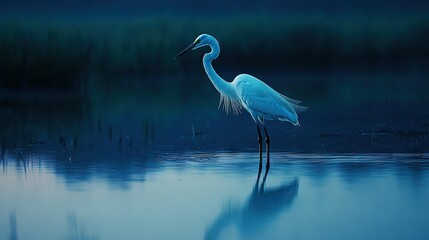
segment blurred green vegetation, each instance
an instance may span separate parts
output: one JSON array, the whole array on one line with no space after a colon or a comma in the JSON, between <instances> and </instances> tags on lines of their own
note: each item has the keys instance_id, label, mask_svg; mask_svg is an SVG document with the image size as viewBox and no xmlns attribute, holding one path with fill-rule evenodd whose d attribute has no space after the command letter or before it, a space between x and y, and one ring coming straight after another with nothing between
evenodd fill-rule
<instances>
[{"instance_id":1,"label":"blurred green vegetation","mask_svg":"<svg viewBox=\"0 0 429 240\"><path fill-rule=\"evenodd\" d=\"M199 33L208 33L214 35L220 40L222 51L219 62L216 67L227 69L255 70L260 71L275 69L283 71L294 71L298 69L310 69L320 71L329 71L333 69L365 70L378 69L409 69L426 71L429 60L429 16L382 16L337 15L331 16L321 15L273 17L262 15L216 18L176 18L172 16L165 16L134 18L108 18L47 20L37 19L0 19L0 87L11 89L33 89L42 88L82 90L87 85L86 81L93 76L114 79L159 79L173 76L185 79L191 78L201 73L201 56L189 57L185 60L173 61L174 56L193 41Z\"/></svg>"}]
</instances>

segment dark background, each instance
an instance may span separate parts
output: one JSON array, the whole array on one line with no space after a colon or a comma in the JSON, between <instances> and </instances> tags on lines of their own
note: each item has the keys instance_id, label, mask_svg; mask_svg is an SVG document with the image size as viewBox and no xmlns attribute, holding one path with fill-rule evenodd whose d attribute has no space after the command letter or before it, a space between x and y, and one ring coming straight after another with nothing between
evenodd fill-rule
<instances>
[{"instance_id":1,"label":"dark background","mask_svg":"<svg viewBox=\"0 0 429 240\"><path fill-rule=\"evenodd\" d=\"M202 33L210 33L221 42L221 54L214 64L220 75L229 81L242 72L252 74L286 95L301 100L310 109L300 116L301 128L296 128L287 123L271 122L267 126L272 131L273 149L279 151L318 152L427 152L429 132L429 81L429 22L427 1L310 1L158 1L154 2L136 1L18 1L0 2L0 140L4 149L34 146L61 146L64 140L70 145L77 143L89 150L98 144L108 147L113 144L122 150L126 140L141 150L173 145L177 149L256 150L254 123L246 112L234 118L216 110L218 95L205 75L200 59L206 49L196 51L176 61L172 58Z\"/></svg>"},{"instance_id":2,"label":"dark background","mask_svg":"<svg viewBox=\"0 0 429 240\"><path fill-rule=\"evenodd\" d=\"M424 13L429 5L428 1L420 0L412 0L408 1L402 0L380 0L376 1L364 0L354 0L344 1L336 0L320 1L310 0L262 1L264 2L254 0L248 1L241 0L233 1L219 0L221 1L205 1L187 0L178 2L170 0L165 1L147 1L129 0L123 1L113 0L103 1L99 0L83 1L59 1L47 0L29 1L21 0L13 1L2 1L3 6L2 11L6 13L28 13L32 15L42 14L61 15L65 13L76 14L88 13L91 14L101 13L128 14L132 13L137 15L148 14L161 14L166 13L196 15L220 15L241 12L241 13L252 12L262 12L283 14L301 12L301 13L316 12L344 13L357 12L369 13L372 12L381 13L392 12L401 13L405 11L419 12Z\"/></svg>"}]
</instances>

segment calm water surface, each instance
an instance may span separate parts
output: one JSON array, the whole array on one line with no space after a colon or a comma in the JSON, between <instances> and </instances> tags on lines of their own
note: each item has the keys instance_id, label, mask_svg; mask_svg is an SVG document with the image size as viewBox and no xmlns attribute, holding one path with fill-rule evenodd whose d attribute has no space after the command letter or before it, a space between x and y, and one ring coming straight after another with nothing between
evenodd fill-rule
<instances>
[{"instance_id":1,"label":"calm water surface","mask_svg":"<svg viewBox=\"0 0 429 240\"><path fill-rule=\"evenodd\" d=\"M310 110L300 115L301 128L276 121L267 122L272 144L272 168L258 176L257 134L254 123L246 112L235 117L216 110L219 96L206 79L191 84L185 81L127 81L89 80L81 96L65 96L50 92L32 93L0 92L0 239L152 239L422 239L429 239L429 110L423 107L429 102L427 75L393 74L344 74L321 76L260 76L269 84L294 98L301 99Z\"/></svg>"},{"instance_id":2,"label":"calm water surface","mask_svg":"<svg viewBox=\"0 0 429 240\"><path fill-rule=\"evenodd\" d=\"M254 152L180 152L160 150L135 154L120 153L108 156L92 153L69 153L55 150L31 151L19 150L4 153L2 160L2 172L0 176L0 239L327 239L428 239L429 232L429 154L298 154L283 152L272 152L272 166L268 173L264 172L257 178L258 155Z\"/></svg>"}]
</instances>

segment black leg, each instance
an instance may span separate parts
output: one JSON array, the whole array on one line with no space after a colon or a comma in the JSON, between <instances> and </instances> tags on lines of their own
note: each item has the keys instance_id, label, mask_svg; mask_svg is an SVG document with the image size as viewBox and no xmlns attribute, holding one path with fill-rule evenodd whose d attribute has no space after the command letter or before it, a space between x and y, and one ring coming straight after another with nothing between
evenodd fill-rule
<instances>
[{"instance_id":1,"label":"black leg","mask_svg":"<svg viewBox=\"0 0 429 240\"><path fill-rule=\"evenodd\" d=\"M259 125L257 125L258 136L259 152L260 161L259 165L259 169L258 174L262 173L261 172L262 166L262 138L260 130Z\"/></svg>"},{"instance_id":2,"label":"black leg","mask_svg":"<svg viewBox=\"0 0 429 240\"><path fill-rule=\"evenodd\" d=\"M266 167L268 171L269 168L270 166L270 138L266 129L264 125L264 130L266 138L265 139L266 144L267 158L267 163Z\"/></svg>"}]
</instances>

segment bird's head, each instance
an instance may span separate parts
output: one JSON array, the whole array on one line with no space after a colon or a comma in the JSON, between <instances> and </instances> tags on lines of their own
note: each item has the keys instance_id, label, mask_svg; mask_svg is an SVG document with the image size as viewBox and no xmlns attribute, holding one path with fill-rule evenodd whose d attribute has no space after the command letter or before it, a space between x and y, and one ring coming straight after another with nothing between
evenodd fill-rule
<instances>
[{"instance_id":1,"label":"bird's head","mask_svg":"<svg viewBox=\"0 0 429 240\"><path fill-rule=\"evenodd\" d=\"M206 34L201 34L196 38L194 42L178 54L174 59L176 59L183 55L188 51L197 49L201 47L208 46L215 47L219 47L219 43L217 39L216 40L213 36Z\"/></svg>"}]
</instances>

